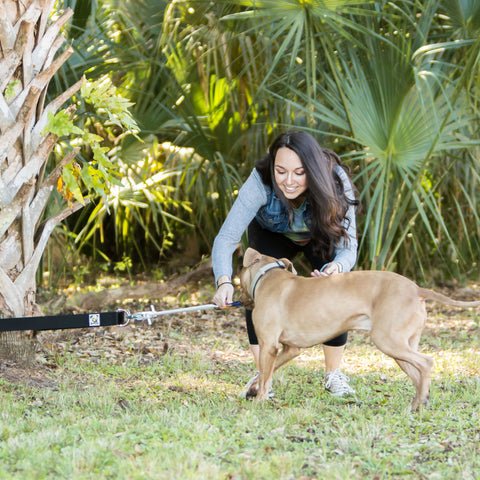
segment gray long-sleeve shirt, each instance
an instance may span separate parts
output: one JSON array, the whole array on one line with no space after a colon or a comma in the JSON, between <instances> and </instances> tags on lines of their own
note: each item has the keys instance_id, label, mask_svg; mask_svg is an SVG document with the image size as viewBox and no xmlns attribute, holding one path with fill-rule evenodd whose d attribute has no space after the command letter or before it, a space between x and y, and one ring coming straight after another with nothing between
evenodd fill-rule
<instances>
[{"instance_id":1,"label":"gray long-sleeve shirt","mask_svg":"<svg viewBox=\"0 0 480 480\"><path fill-rule=\"evenodd\" d=\"M232 256L242 236L257 213L259 209L267 203L267 186L263 183L259 173L254 169L239 191L237 198L234 203L213 244L212 255L213 270L216 282L222 275L232 276ZM355 212L354 206L349 206L344 221L347 230L348 240L341 239L335 249L334 261L340 263L344 272L350 271L355 264L357 255L357 246ZM346 196L350 199L354 199L353 188L345 172L340 166L336 166L335 171L343 182Z\"/></svg>"}]
</instances>

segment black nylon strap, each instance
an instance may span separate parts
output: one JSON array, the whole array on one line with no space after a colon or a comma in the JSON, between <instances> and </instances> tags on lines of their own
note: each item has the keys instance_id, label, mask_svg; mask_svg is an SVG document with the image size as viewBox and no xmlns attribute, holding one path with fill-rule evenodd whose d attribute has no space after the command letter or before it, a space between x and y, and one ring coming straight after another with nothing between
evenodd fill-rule
<instances>
[{"instance_id":1,"label":"black nylon strap","mask_svg":"<svg viewBox=\"0 0 480 480\"><path fill-rule=\"evenodd\" d=\"M119 325L125 324L125 311L119 311L117 312L107 312L88 314L72 314L49 316L26 317L10 318L0 318L0 331L42 330L71 329L78 328L101 327Z\"/></svg>"}]
</instances>

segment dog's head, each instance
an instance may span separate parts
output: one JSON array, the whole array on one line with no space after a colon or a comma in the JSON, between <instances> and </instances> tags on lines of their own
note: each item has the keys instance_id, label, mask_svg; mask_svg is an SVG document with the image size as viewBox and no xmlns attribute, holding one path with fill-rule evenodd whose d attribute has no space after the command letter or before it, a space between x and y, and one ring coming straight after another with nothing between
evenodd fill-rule
<instances>
[{"instance_id":1,"label":"dog's head","mask_svg":"<svg viewBox=\"0 0 480 480\"><path fill-rule=\"evenodd\" d=\"M260 254L259 252L254 249L249 247L246 251L243 258L243 267L240 273L240 279L241 293L240 300L246 308L253 308L254 304L250 291L252 283L257 273L261 268L278 261L282 263L288 271L289 270L296 275L296 272L291 261L285 258L278 259L270 256Z\"/></svg>"}]
</instances>

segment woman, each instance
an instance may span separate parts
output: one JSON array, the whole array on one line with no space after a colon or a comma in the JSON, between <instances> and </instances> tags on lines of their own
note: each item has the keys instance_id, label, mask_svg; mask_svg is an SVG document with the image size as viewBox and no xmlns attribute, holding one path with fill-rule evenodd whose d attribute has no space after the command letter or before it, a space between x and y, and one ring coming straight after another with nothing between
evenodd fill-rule
<instances>
[{"instance_id":1,"label":"woman","mask_svg":"<svg viewBox=\"0 0 480 480\"><path fill-rule=\"evenodd\" d=\"M291 259L302 251L312 267L312 277L324 277L350 271L356 262L357 247L355 215L355 207L358 203L355 199L352 185L336 154L321 147L311 135L302 131L288 131L275 139L263 160L257 162L254 169L242 188L214 242L212 253L213 267L217 289L212 301L221 307L233 301L234 288L232 284L232 256L244 232L248 227L248 244L263 254L279 258L285 257ZM348 335L345 333L323 344L325 360L326 389L335 396L356 393L348 384L349 378L339 370ZM246 321L251 351L258 370L259 364L259 347L252 320L252 311L246 310ZM249 381L241 395L245 397L249 389L259 372Z\"/></svg>"}]
</instances>

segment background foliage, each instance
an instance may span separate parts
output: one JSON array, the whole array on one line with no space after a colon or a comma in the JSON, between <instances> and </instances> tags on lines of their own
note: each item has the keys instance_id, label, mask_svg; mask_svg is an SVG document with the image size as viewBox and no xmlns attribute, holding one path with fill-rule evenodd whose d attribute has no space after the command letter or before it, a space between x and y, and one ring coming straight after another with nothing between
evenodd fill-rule
<instances>
[{"instance_id":1,"label":"background foliage","mask_svg":"<svg viewBox=\"0 0 480 480\"><path fill-rule=\"evenodd\" d=\"M360 244L359 268L393 269L418 279L478 278L477 260L480 240L479 197L480 3L468 0L324 1L313 0L219 1L104 0L92 1L58 0L58 10L71 6L76 11L68 32L75 52L58 76L54 88L62 89L85 74L92 81L106 75L134 105L131 110L140 130L137 136L116 139L108 156L122 174L121 185L114 186L109 196L96 199L56 234L64 261L83 254L83 265L101 261L110 266L124 262L142 270L174 256L192 264L209 252L214 238L235 197L235 193L274 136L289 127L308 129L322 144L338 152L350 168L363 208L358 217ZM58 249L50 247L50 260ZM96 134L109 136L108 130Z\"/></svg>"}]
</instances>

